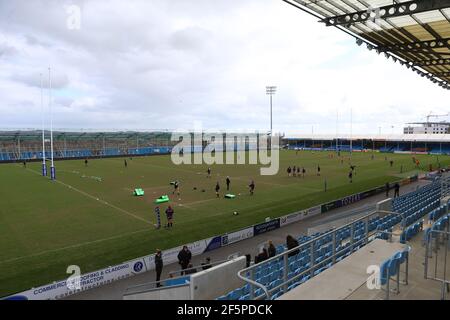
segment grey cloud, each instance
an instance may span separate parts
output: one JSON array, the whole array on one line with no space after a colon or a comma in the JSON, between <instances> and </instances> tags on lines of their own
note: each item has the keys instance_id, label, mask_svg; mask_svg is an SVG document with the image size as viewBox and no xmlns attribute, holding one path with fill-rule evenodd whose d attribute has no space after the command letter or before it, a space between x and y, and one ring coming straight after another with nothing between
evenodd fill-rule
<instances>
[{"instance_id":1,"label":"grey cloud","mask_svg":"<svg viewBox=\"0 0 450 320\"><path fill-rule=\"evenodd\" d=\"M11 76L11 80L19 82L28 86L32 87L41 88L41 78L40 74L36 73L32 73L28 74L23 73L21 74L16 74ZM51 75L52 88L59 89L66 87L69 83L67 75L58 72ZM48 73L43 73L42 76L43 84L44 88L48 87Z\"/></svg>"}]
</instances>

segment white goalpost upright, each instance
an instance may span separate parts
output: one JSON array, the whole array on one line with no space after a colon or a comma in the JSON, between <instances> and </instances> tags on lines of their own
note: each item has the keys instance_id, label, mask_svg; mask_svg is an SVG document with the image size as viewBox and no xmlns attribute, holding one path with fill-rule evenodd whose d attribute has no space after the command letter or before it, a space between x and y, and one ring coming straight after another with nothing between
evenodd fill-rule
<instances>
[{"instance_id":1,"label":"white goalpost upright","mask_svg":"<svg viewBox=\"0 0 450 320\"><path fill-rule=\"evenodd\" d=\"M42 174L43 176L47 176L46 156L45 153L45 127L44 120L45 118L44 113L43 94L43 75L41 72L40 76L41 96L41 106L42 126Z\"/></svg>"},{"instance_id":2,"label":"white goalpost upright","mask_svg":"<svg viewBox=\"0 0 450 320\"><path fill-rule=\"evenodd\" d=\"M51 79L51 69L50 67L48 68L49 74L49 102L50 122L50 134L51 154L51 180L55 180L56 178L56 174L54 164L54 158L53 139L53 121L52 106L51 102L52 98L51 93L52 86Z\"/></svg>"}]
</instances>

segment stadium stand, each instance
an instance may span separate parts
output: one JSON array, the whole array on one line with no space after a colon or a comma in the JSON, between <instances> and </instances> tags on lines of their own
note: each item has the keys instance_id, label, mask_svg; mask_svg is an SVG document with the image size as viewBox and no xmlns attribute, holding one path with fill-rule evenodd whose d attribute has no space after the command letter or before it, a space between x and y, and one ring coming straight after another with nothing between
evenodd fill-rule
<instances>
[{"instance_id":1,"label":"stadium stand","mask_svg":"<svg viewBox=\"0 0 450 320\"><path fill-rule=\"evenodd\" d=\"M374 214L370 216L339 229L313 235L308 237L304 236L298 238L299 246L299 253L282 261L288 256L284 255L294 250L287 251L285 246L277 246L278 256L254 266L252 270L253 276L245 269L247 279L254 279L254 284L258 287L252 295L250 282L217 298L219 300L236 300L263 299L267 298L276 299L321 273L366 245L370 241L376 238L387 240L392 238L394 227L399 227L402 231L400 235L400 242L405 243L415 236L422 230L424 217L428 214L434 216L438 212L446 212L449 204L440 205L440 182L438 181L398 198L392 201L393 212L381 217ZM382 272L381 283L389 288L389 279L400 274L400 266L406 261L410 248L397 252L382 264ZM374 232L375 237L368 236L370 232ZM333 245L336 249L333 255Z\"/></svg>"}]
</instances>

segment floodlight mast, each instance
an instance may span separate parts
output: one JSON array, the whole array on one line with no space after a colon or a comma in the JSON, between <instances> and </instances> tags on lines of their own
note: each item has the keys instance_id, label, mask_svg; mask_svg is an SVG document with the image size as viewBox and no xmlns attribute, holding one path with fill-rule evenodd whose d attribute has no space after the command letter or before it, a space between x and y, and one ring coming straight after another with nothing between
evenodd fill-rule
<instances>
[{"instance_id":1,"label":"floodlight mast","mask_svg":"<svg viewBox=\"0 0 450 320\"><path fill-rule=\"evenodd\" d=\"M276 93L277 87L275 86L266 86L266 94L270 96L270 135L272 136L273 125L272 106L272 96Z\"/></svg>"}]
</instances>

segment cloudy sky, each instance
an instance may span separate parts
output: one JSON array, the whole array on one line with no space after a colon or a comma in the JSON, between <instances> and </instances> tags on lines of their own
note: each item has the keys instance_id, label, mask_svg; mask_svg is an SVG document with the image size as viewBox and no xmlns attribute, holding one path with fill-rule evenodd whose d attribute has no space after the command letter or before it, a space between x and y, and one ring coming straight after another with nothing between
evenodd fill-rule
<instances>
[{"instance_id":1,"label":"cloudy sky","mask_svg":"<svg viewBox=\"0 0 450 320\"><path fill-rule=\"evenodd\" d=\"M278 85L278 90L274 98L274 130L282 132L315 133L336 133L336 110L339 114L339 132L348 132L350 127L350 110L353 110L353 133L378 133L380 126L383 133L400 132L404 122L423 120L429 112L446 113L450 111L450 93L385 58L356 45L354 39L335 29L325 27L314 18L279 0L72 0L0 0L0 128L37 128L41 127L40 72L44 74L47 87L48 67L52 67L54 124L56 128L79 129L164 129L193 128L195 121L210 129L269 129L269 100L265 93L265 85ZM73 13L71 5L77 5L81 10L80 29L69 28ZM45 91L45 112L48 116L48 97Z\"/></svg>"}]
</instances>

